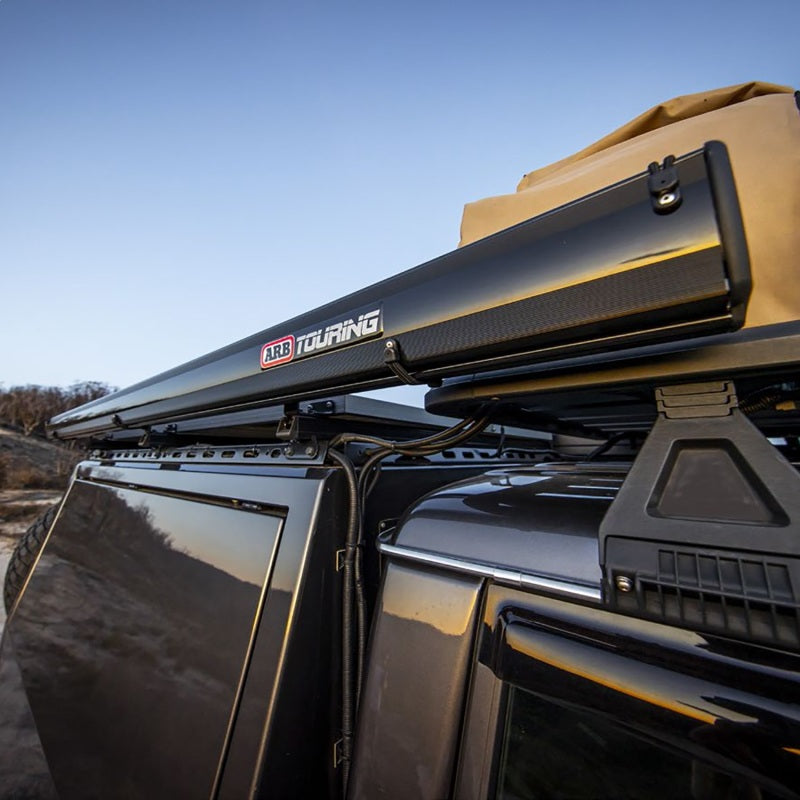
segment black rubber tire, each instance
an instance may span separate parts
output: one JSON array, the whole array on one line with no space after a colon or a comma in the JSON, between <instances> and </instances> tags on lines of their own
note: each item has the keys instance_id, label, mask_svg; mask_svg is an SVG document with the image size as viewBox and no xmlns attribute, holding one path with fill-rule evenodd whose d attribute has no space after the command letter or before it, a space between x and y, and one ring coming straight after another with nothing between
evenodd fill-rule
<instances>
[{"instance_id":1,"label":"black rubber tire","mask_svg":"<svg viewBox=\"0 0 800 800\"><path fill-rule=\"evenodd\" d=\"M45 539L56 517L59 506L55 505L50 508L29 527L19 539L11 555L5 576L4 585L4 606L8 614L15 602L41 549Z\"/></svg>"}]
</instances>

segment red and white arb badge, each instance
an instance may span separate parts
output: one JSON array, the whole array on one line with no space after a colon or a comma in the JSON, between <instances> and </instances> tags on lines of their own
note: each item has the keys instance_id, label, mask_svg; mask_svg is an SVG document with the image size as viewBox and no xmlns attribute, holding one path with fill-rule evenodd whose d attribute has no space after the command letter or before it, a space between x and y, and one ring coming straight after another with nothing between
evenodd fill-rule
<instances>
[{"instance_id":1,"label":"red and white arb badge","mask_svg":"<svg viewBox=\"0 0 800 800\"><path fill-rule=\"evenodd\" d=\"M260 364L262 369L273 367L293 360L295 349L295 338L292 334L273 341L264 345L261 350L261 355Z\"/></svg>"}]
</instances>

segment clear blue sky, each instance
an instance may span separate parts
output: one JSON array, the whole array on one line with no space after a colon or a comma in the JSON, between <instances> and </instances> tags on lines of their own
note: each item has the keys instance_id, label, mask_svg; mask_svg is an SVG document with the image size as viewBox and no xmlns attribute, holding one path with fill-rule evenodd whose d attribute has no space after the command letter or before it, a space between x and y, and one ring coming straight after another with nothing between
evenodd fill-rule
<instances>
[{"instance_id":1,"label":"clear blue sky","mask_svg":"<svg viewBox=\"0 0 800 800\"><path fill-rule=\"evenodd\" d=\"M68 383L93 379L126 386L454 248L463 204L480 197L513 191L522 174L581 148L659 101L681 94L757 79L800 86L797 38L800 2L517 2L260 2L245 0L0 0L0 385Z\"/></svg>"}]
</instances>

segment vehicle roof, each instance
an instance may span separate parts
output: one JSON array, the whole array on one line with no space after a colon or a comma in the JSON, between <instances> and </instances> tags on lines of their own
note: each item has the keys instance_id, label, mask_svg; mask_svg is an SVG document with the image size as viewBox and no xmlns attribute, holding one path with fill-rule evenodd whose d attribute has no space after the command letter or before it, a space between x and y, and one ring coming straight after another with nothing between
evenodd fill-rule
<instances>
[{"instance_id":1,"label":"vehicle roof","mask_svg":"<svg viewBox=\"0 0 800 800\"><path fill-rule=\"evenodd\" d=\"M435 565L458 567L459 563L485 569L487 574L518 573L521 582L539 583L546 587L548 581L594 591L598 597L602 577L599 562L598 535L600 523L623 482L628 467L614 464L544 464L533 468L527 467L492 470L479 477L452 484L423 498L403 517L391 542L393 554Z\"/></svg>"}]
</instances>

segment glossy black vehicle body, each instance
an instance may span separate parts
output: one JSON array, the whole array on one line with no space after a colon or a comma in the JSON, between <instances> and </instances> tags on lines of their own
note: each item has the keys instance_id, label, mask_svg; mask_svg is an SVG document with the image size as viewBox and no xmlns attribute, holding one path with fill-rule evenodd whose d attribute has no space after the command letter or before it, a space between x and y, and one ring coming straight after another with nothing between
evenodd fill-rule
<instances>
[{"instance_id":1,"label":"glossy black vehicle body","mask_svg":"<svg viewBox=\"0 0 800 800\"><path fill-rule=\"evenodd\" d=\"M229 443L133 446L111 439L80 467L38 563L8 622L0 665L6 747L0 762L0 784L44 797L113 796L431 798L597 797L602 796L711 798L724 790L739 796L799 797L799 655L790 638L756 639L745 626L706 631L691 618L656 619L613 599L604 570L601 533L641 460L638 446L626 445L608 462L609 446L497 428L478 444L412 458L397 454L387 460L363 509L364 582L371 624L346 796L341 785L342 563L348 506L346 474L326 457L336 426L376 428L387 408L372 401L349 405L336 399L318 408L302 408L296 423L305 440L277 440L275 423L232 416L217 430ZM780 450L753 427L752 434L783 466L788 492L771 492L779 506L765 522L791 543L796 525L785 497L800 480L789 460L793 414L788 416ZM398 419L382 422L383 430L434 430L441 421L395 410ZM707 496L727 497L717 474L701 475ZM768 528L754 537L770 560L776 538ZM241 431L269 431L253 445L233 441ZM798 600L789 597L781 619L798 621ZM675 424L652 394L648 413ZM721 411L739 428L730 393ZM748 599L723 597L732 616ZM358 464L366 455L356 441L349 451ZM754 449L745 441L740 458L751 462ZM644 480L648 498L659 477Z\"/></svg>"},{"instance_id":2,"label":"glossy black vehicle body","mask_svg":"<svg viewBox=\"0 0 800 800\"><path fill-rule=\"evenodd\" d=\"M454 797L714 797L724 786L736 796L795 797L800 793L800 711L800 656L611 613L602 603L597 530L626 477L626 469L607 465L560 466L497 471L435 492L413 508L379 547L389 560L371 644L370 663L381 666L369 673L362 700L352 797Z\"/></svg>"},{"instance_id":3,"label":"glossy black vehicle body","mask_svg":"<svg viewBox=\"0 0 800 800\"><path fill-rule=\"evenodd\" d=\"M799 732L797 654L783 654L746 646L732 646L732 642L590 608L493 587L487 598L478 670L496 693L506 693L500 719L505 725L496 763L465 786L463 797L495 796L616 796L651 798L741 796L796 797L800 791L797 744ZM531 718L541 723L538 732L530 729Z\"/></svg>"},{"instance_id":4,"label":"glossy black vehicle body","mask_svg":"<svg viewBox=\"0 0 800 800\"><path fill-rule=\"evenodd\" d=\"M186 447L142 460L134 452L82 465L34 575L12 616L3 651L4 709L30 704L29 728L17 743L28 752L40 748L26 778L42 797L126 796L268 797L339 796L331 750L339 728L336 690L339 584L335 559L342 523L342 475L318 463L255 465L240 447L197 464ZM382 566L348 797L513 797L513 782L550 787L548 775L516 775L509 765L539 747L557 750L565 774L573 774L587 753L576 748L572 726L626 747L626 777L636 748L662 747L686 784L675 796L693 796L692 776L760 789L764 797L798 796L798 656L614 614L603 607L598 531L628 472L624 463L477 469L460 463L387 467L370 528L380 529L379 517L400 515L410 494L423 495L379 541ZM552 717L549 738L519 739L514 714L529 713L532 704ZM628 796L648 797L643 776ZM476 475L440 488L459 473ZM611 781L613 761L602 774Z\"/></svg>"},{"instance_id":5,"label":"glossy black vehicle body","mask_svg":"<svg viewBox=\"0 0 800 800\"><path fill-rule=\"evenodd\" d=\"M322 456L286 456L287 446L114 450L80 466L37 565L8 622L2 657L3 736L11 742L0 758L0 784L41 797L338 797L338 771L332 755L340 724L339 684L341 583L338 559L347 508L342 472L325 465ZM377 530L384 519L398 517L416 498L441 485L477 473L497 459L488 448L422 463L386 466L366 521ZM374 598L379 580L375 549L370 547L365 577Z\"/></svg>"},{"instance_id":6,"label":"glossy black vehicle body","mask_svg":"<svg viewBox=\"0 0 800 800\"><path fill-rule=\"evenodd\" d=\"M13 650L53 782L60 797L112 796L239 797L247 794L259 763L277 749L295 753L301 740L307 757L323 746L306 732L329 729L335 703L323 700L335 672L336 590L328 570L320 569L320 549L327 555L340 526L341 484L330 470L309 468L276 470L231 468L159 469L157 465L86 464L80 468L36 571L11 619L6 646ZM326 792L324 772L309 772L285 758L281 773L314 795ZM302 711L308 727L272 725L288 704ZM274 732L269 748L262 744L265 729ZM297 614L309 614L303 626L296 625ZM329 608L329 619L318 612Z\"/></svg>"}]
</instances>

